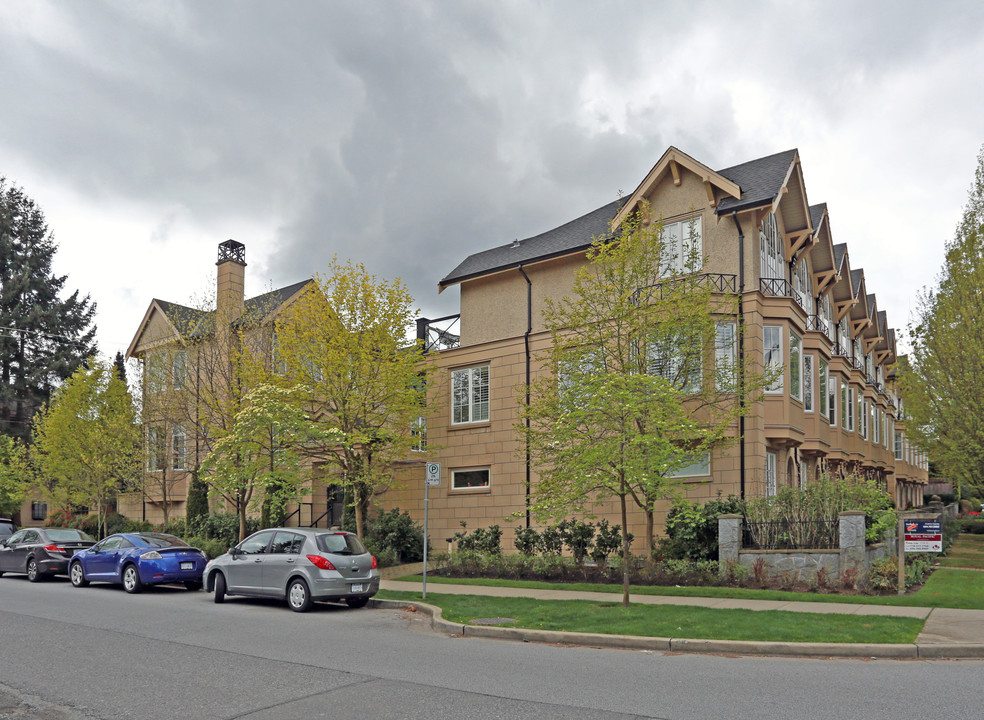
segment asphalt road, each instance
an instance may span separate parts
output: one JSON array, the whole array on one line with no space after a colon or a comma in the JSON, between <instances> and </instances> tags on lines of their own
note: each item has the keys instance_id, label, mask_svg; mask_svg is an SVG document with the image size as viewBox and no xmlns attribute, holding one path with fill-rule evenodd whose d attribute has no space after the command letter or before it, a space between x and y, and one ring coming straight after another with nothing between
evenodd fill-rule
<instances>
[{"instance_id":1,"label":"asphalt road","mask_svg":"<svg viewBox=\"0 0 984 720\"><path fill-rule=\"evenodd\" d=\"M617 718L842 719L912 717L981 718L984 714L984 661L829 660L678 655L455 638L430 633L423 618L408 612L321 605L308 614L293 614L281 603L233 598L216 607L207 593L159 587L131 597L117 587L97 585L78 590L62 579L33 585L20 576L0 577L0 718L63 720L82 718L360 718Z\"/></svg>"}]
</instances>

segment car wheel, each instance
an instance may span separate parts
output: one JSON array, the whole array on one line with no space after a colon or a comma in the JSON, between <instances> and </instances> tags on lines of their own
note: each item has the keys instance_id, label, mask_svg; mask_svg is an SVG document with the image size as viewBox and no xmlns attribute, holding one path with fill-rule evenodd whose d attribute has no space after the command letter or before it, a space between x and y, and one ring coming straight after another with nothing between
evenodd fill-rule
<instances>
[{"instance_id":1,"label":"car wheel","mask_svg":"<svg viewBox=\"0 0 984 720\"><path fill-rule=\"evenodd\" d=\"M349 608L356 609L362 608L366 606L369 601L369 597L356 597L354 598L349 598L345 601Z\"/></svg>"},{"instance_id":2,"label":"car wheel","mask_svg":"<svg viewBox=\"0 0 984 720\"><path fill-rule=\"evenodd\" d=\"M220 604L224 602L226 593L226 582L223 574L220 572L216 574L214 581L214 602Z\"/></svg>"},{"instance_id":3,"label":"car wheel","mask_svg":"<svg viewBox=\"0 0 984 720\"><path fill-rule=\"evenodd\" d=\"M27 563L26 572L29 582L37 582L42 578L36 561L34 558L30 558Z\"/></svg>"},{"instance_id":4,"label":"car wheel","mask_svg":"<svg viewBox=\"0 0 984 720\"><path fill-rule=\"evenodd\" d=\"M70 573L70 578L71 582L74 587L86 587L89 583L84 577L84 571L81 562L76 561L71 564Z\"/></svg>"},{"instance_id":5,"label":"car wheel","mask_svg":"<svg viewBox=\"0 0 984 720\"><path fill-rule=\"evenodd\" d=\"M143 584L140 579L136 565L130 564L124 568L122 579L124 588L127 593L134 594L141 592L143 588Z\"/></svg>"},{"instance_id":6,"label":"car wheel","mask_svg":"<svg viewBox=\"0 0 984 720\"><path fill-rule=\"evenodd\" d=\"M202 581L187 581L183 583L188 591L198 591L202 589L203 585Z\"/></svg>"},{"instance_id":7,"label":"car wheel","mask_svg":"<svg viewBox=\"0 0 984 720\"><path fill-rule=\"evenodd\" d=\"M288 584L287 591L287 601L290 608L296 612L306 612L311 606L312 602L307 584L302 578L295 578Z\"/></svg>"}]
</instances>

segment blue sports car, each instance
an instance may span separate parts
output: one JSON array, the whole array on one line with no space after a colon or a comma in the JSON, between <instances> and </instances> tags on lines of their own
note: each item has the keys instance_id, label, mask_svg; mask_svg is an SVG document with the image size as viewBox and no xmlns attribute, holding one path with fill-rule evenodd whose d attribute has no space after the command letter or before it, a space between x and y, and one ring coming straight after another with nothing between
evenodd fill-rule
<instances>
[{"instance_id":1,"label":"blue sports car","mask_svg":"<svg viewBox=\"0 0 984 720\"><path fill-rule=\"evenodd\" d=\"M201 551L188 545L182 540L174 536L162 533L139 532L135 533L120 533L109 536L89 548L76 553L72 558L69 568L70 580L75 587L85 587L91 581L121 583L127 593L139 593L146 584L182 583L190 590L199 590L202 586L202 575L207 559Z\"/></svg>"}]
</instances>

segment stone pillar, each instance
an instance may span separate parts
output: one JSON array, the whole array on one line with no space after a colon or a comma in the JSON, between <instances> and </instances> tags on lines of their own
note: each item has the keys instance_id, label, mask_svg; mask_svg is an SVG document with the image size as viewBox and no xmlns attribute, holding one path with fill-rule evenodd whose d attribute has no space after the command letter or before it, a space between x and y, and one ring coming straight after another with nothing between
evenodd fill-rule
<instances>
[{"instance_id":1,"label":"stone pillar","mask_svg":"<svg viewBox=\"0 0 984 720\"><path fill-rule=\"evenodd\" d=\"M843 577L846 571L853 570L857 581L863 580L867 574L867 568L865 548L865 514L860 511L848 511L839 514L840 575Z\"/></svg>"},{"instance_id":2,"label":"stone pillar","mask_svg":"<svg viewBox=\"0 0 984 720\"><path fill-rule=\"evenodd\" d=\"M722 580L727 578L729 565L738 563L741 544L741 534L742 516L738 514L725 514L718 516L718 544L719 576Z\"/></svg>"}]
</instances>

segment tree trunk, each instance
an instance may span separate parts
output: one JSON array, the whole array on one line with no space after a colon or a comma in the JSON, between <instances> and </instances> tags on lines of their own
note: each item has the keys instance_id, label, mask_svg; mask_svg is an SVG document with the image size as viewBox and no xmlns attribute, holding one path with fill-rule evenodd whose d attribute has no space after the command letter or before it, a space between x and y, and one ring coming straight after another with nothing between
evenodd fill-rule
<instances>
[{"instance_id":1,"label":"tree trunk","mask_svg":"<svg viewBox=\"0 0 984 720\"><path fill-rule=\"evenodd\" d=\"M648 552L648 559L650 563L655 562L654 516L654 510L652 504L645 509L646 523L645 541Z\"/></svg>"},{"instance_id":2,"label":"tree trunk","mask_svg":"<svg viewBox=\"0 0 984 720\"><path fill-rule=\"evenodd\" d=\"M241 500L238 502L239 528L239 542L243 541L246 537L246 509L247 511L246 503Z\"/></svg>"},{"instance_id":3,"label":"tree trunk","mask_svg":"<svg viewBox=\"0 0 984 720\"><path fill-rule=\"evenodd\" d=\"M629 546L627 524L627 505L625 481L623 476L621 483L621 491L620 500L622 529L621 527L622 541L623 581L623 592L622 603L623 607L628 607L629 603L630 558L629 553Z\"/></svg>"}]
</instances>

